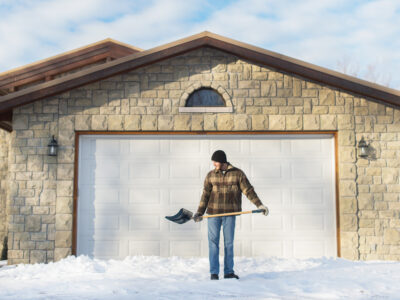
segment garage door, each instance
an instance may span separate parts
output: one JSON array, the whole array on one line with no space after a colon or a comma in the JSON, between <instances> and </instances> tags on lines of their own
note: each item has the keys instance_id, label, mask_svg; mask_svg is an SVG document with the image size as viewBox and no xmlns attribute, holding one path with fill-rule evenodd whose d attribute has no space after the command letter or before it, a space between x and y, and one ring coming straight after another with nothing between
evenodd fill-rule
<instances>
[{"instance_id":1,"label":"garage door","mask_svg":"<svg viewBox=\"0 0 400 300\"><path fill-rule=\"evenodd\" d=\"M270 209L270 214L267 218L259 214L238 216L235 239L235 256L271 256L293 258L336 256L336 228L334 146L333 135L123 135L80 135L79 156L77 240L77 253L103 259L121 259L131 255L187 256L208 256L207 222L196 223L192 221L179 226L166 220L165 216L174 214L183 207L194 212L198 207L205 175L213 168L210 158L215 150L222 149L227 153L228 161L246 173L260 198ZM256 209L247 198L243 196L243 210Z\"/></svg>"}]
</instances>

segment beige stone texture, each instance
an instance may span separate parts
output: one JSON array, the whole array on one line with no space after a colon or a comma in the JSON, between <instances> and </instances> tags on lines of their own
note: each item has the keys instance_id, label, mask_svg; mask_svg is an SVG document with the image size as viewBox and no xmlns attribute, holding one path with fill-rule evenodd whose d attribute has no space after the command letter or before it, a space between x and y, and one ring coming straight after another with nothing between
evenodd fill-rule
<instances>
[{"instance_id":1,"label":"beige stone texture","mask_svg":"<svg viewBox=\"0 0 400 300\"><path fill-rule=\"evenodd\" d=\"M321 130L336 130L337 128L337 117L334 115L322 115L320 116L321 122Z\"/></svg>"},{"instance_id":2,"label":"beige stone texture","mask_svg":"<svg viewBox=\"0 0 400 300\"><path fill-rule=\"evenodd\" d=\"M173 129L173 125L174 125L173 121L173 117L171 116L159 115L158 118L158 130L163 131L172 131Z\"/></svg>"},{"instance_id":3,"label":"beige stone texture","mask_svg":"<svg viewBox=\"0 0 400 300\"><path fill-rule=\"evenodd\" d=\"M29 215L31 216L26 216L25 227L25 231L28 232L37 232L41 230L41 217L39 216Z\"/></svg>"},{"instance_id":4,"label":"beige stone texture","mask_svg":"<svg viewBox=\"0 0 400 300\"><path fill-rule=\"evenodd\" d=\"M303 126L304 130L319 130L320 128L320 117L317 115L303 115Z\"/></svg>"},{"instance_id":5,"label":"beige stone texture","mask_svg":"<svg viewBox=\"0 0 400 300\"><path fill-rule=\"evenodd\" d=\"M91 128L91 116L89 115L76 115L75 118L75 130L83 131L84 130L90 130Z\"/></svg>"},{"instance_id":6,"label":"beige stone texture","mask_svg":"<svg viewBox=\"0 0 400 300\"><path fill-rule=\"evenodd\" d=\"M320 89L319 92L319 104L322 105L335 105L335 101L336 97L335 96L335 92L329 89Z\"/></svg>"},{"instance_id":7,"label":"beige stone texture","mask_svg":"<svg viewBox=\"0 0 400 300\"><path fill-rule=\"evenodd\" d=\"M92 130L107 130L107 116L103 115L94 115L93 114L91 122L92 120L91 126Z\"/></svg>"},{"instance_id":8,"label":"beige stone texture","mask_svg":"<svg viewBox=\"0 0 400 300\"><path fill-rule=\"evenodd\" d=\"M392 228L387 228L384 232L384 243L387 244L391 245L395 245L399 246L400 244L400 229Z\"/></svg>"},{"instance_id":9,"label":"beige stone texture","mask_svg":"<svg viewBox=\"0 0 400 300\"><path fill-rule=\"evenodd\" d=\"M340 178L344 179L348 179L355 180L357 175L356 171L356 167L354 164L346 163L345 163L340 165L339 170Z\"/></svg>"},{"instance_id":10,"label":"beige stone texture","mask_svg":"<svg viewBox=\"0 0 400 300\"><path fill-rule=\"evenodd\" d=\"M287 116L286 119L286 130L301 130L303 125L302 122L303 120L301 116L297 115L292 115L294 116Z\"/></svg>"},{"instance_id":11,"label":"beige stone texture","mask_svg":"<svg viewBox=\"0 0 400 300\"><path fill-rule=\"evenodd\" d=\"M30 263L34 264L37 263L43 263L47 261L46 258L46 251L40 250L34 250L30 251Z\"/></svg>"},{"instance_id":12,"label":"beige stone texture","mask_svg":"<svg viewBox=\"0 0 400 300\"><path fill-rule=\"evenodd\" d=\"M8 165L9 143L10 133L4 130L0 129L0 260L6 260L6 248L8 235L7 216L7 208L8 182Z\"/></svg>"},{"instance_id":13,"label":"beige stone texture","mask_svg":"<svg viewBox=\"0 0 400 300\"><path fill-rule=\"evenodd\" d=\"M251 116L251 128L254 130L267 130L268 128L268 118L266 115L262 114L260 115L255 115Z\"/></svg>"},{"instance_id":14,"label":"beige stone texture","mask_svg":"<svg viewBox=\"0 0 400 300\"><path fill-rule=\"evenodd\" d=\"M55 240L55 247L58 248L71 248L72 246L72 231L68 230L70 231L56 231Z\"/></svg>"},{"instance_id":15,"label":"beige stone texture","mask_svg":"<svg viewBox=\"0 0 400 300\"><path fill-rule=\"evenodd\" d=\"M57 169L57 179L64 180L72 180L74 175L74 165L72 164L58 164Z\"/></svg>"},{"instance_id":16,"label":"beige stone texture","mask_svg":"<svg viewBox=\"0 0 400 300\"><path fill-rule=\"evenodd\" d=\"M45 189L44 191L43 189L39 195L40 206L41 205L45 205L43 206L51 205L55 205L56 201L56 190L52 189Z\"/></svg>"},{"instance_id":17,"label":"beige stone texture","mask_svg":"<svg viewBox=\"0 0 400 300\"><path fill-rule=\"evenodd\" d=\"M141 119L141 129L144 130L150 131L153 130L157 130L157 116L153 115L143 115Z\"/></svg>"},{"instance_id":18,"label":"beige stone texture","mask_svg":"<svg viewBox=\"0 0 400 300\"><path fill-rule=\"evenodd\" d=\"M340 218L340 222L341 230L344 231L357 231L358 227L357 216L352 214L342 214Z\"/></svg>"},{"instance_id":19,"label":"beige stone texture","mask_svg":"<svg viewBox=\"0 0 400 300\"><path fill-rule=\"evenodd\" d=\"M234 126L234 119L232 115L230 114L221 114L217 116L217 130L224 131L229 131L233 130Z\"/></svg>"},{"instance_id":20,"label":"beige stone texture","mask_svg":"<svg viewBox=\"0 0 400 300\"><path fill-rule=\"evenodd\" d=\"M344 248L351 249L355 249L358 247L359 243L358 235L357 232L341 232L341 246Z\"/></svg>"},{"instance_id":21,"label":"beige stone texture","mask_svg":"<svg viewBox=\"0 0 400 300\"><path fill-rule=\"evenodd\" d=\"M260 94L262 97L267 96L271 96L269 97L275 96L277 95L277 91L276 82L272 81L262 81L261 84L261 94Z\"/></svg>"},{"instance_id":22,"label":"beige stone texture","mask_svg":"<svg viewBox=\"0 0 400 300\"><path fill-rule=\"evenodd\" d=\"M54 261L58 261L67 257L71 255L72 253L71 248L56 248L54 251Z\"/></svg>"},{"instance_id":23,"label":"beige stone texture","mask_svg":"<svg viewBox=\"0 0 400 300\"><path fill-rule=\"evenodd\" d=\"M269 119L269 130L285 130L286 125L285 116L275 115L270 115L268 119Z\"/></svg>"},{"instance_id":24,"label":"beige stone texture","mask_svg":"<svg viewBox=\"0 0 400 300\"><path fill-rule=\"evenodd\" d=\"M360 210L364 210L373 209L374 207L373 195L370 193L359 193L358 197L359 207Z\"/></svg>"},{"instance_id":25,"label":"beige stone texture","mask_svg":"<svg viewBox=\"0 0 400 300\"><path fill-rule=\"evenodd\" d=\"M57 197L56 202L56 213L59 214L72 214L73 212L73 198L71 197Z\"/></svg>"},{"instance_id":26,"label":"beige stone texture","mask_svg":"<svg viewBox=\"0 0 400 300\"><path fill-rule=\"evenodd\" d=\"M111 115L107 117L108 125L108 130L113 131L122 131L124 128L124 116L120 115Z\"/></svg>"},{"instance_id":27,"label":"beige stone texture","mask_svg":"<svg viewBox=\"0 0 400 300\"><path fill-rule=\"evenodd\" d=\"M191 122L192 128L190 128L194 131L202 131L204 128L204 115L202 114L195 114L197 115L192 115L192 119Z\"/></svg>"},{"instance_id":28,"label":"beige stone texture","mask_svg":"<svg viewBox=\"0 0 400 300\"><path fill-rule=\"evenodd\" d=\"M178 115L174 117L174 124L173 129L177 131L189 131L191 127L190 120L191 122L191 116L187 114L183 114L185 115Z\"/></svg>"},{"instance_id":29,"label":"beige stone texture","mask_svg":"<svg viewBox=\"0 0 400 300\"><path fill-rule=\"evenodd\" d=\"M341 196L356 196L357 192L356 188L356 182L348 180L342 180L339 185L339 191Z\"/></svg>"},{"instance_id":30,"label":"beige stone texture","mask_svg":"<svg viewBox=\"0 0 400 300\"><path fill-rule=\"evenodd\" d=\"M56 230L65 231L72 230L72 214L57 214L56 223Z\"/></svg>"},{"instance_id":31,"label":"beige stone texture","mask_svg":"<svg viewBox=\"0 0 400 300\"><path fill-rule=\"evenodd\" d=\"M125 115L124 130L131 131L136 131L140 129L141 118L140 115L127 115L126 117Z\"/></svg>"},{"instance_id":32,"label":"beige stone texture","mask_svg":"<svg viewBox=\"0 0 400 300\"><path fill-rule=\"evenodd\" d=\"M204 130L207 131L215 131L216 129L216 115L214 114L208 114L204 116Z\"/></svg>"},{"instance_id":33,"label":"beige stone texture","mask_svg":"<svg viewBox=\"0 0 400 300\"><path fill-rule=\"evenodd\" d=\"M57 181L57 197L62 196L72 196L73 194L73 181L69 180L65 180L61 181Z\"/></svg>"},{"instance_id":34,"label":"beige stone texture","mask_svg":"<svg viewBox=\"0 0 400 300\"><path fill-rule=\"evenodd\" d=\"M400 169L398 168L382 168L382 179L384 184L394 184L399 183L399 173ZM397 158L399 158L398 156Z\"/></svg>"},{"instance_id":35,"label":"beige stone texture","mask_svg":"<svg viewBox=\"0 0 400 300\"><path fill-rule=\"evenodd\" d=\"M351 213L353 214L357 212L357 200L355 196L353 197L342 197L340 200L340 212L343 213L347 213L347 214Z\"/></svg>"},{"instance_id":36,"label":"beige stone texture","mask_svg":"<svg viewBox=\"0 0 400 300\"><path fill-rule=\"evenodd\" d=\"M247 131L249 128L249 116L246 114L237 114L239 115L234 115L233 123L234 127L233 130L238 131L242 131L240 130Z\"/></svg>"}]
</instances>

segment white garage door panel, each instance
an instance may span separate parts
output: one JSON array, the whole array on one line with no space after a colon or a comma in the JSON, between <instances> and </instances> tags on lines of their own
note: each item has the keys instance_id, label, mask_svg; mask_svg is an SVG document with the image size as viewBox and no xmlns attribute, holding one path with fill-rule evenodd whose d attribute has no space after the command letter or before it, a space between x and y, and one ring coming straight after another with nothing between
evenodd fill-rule
<instances>
[{"instance_id":1,"label":"white garage door panel","mask_svg":"<svg viewBox=\"0 0 400 300\"><path fill-rule=\"evenodd\" d=\"M129 189L129 198L128 202L130 205L143 204L160 204L161 196L161 191L158 189L142 188L138 187L134 189Z\"/></svg>"},{"instance_id":2,"label":"white garage door panel","mask_svg":"<svg viewBox=\"0 0 400 300\"><path fill-rule=\"evenodd\" d=\"M164 216L174 214L183 207L195 212L199 203L205 176L213 168L210 159L212 153L219 148L225 150L231 163L245 171L259 196L270 209L270 215L266 218L259 214L236 217L235 255L251 256L306 257L336 256L336 238L333 137L328 135L257 135L253 136L235 135L176 136L166 135L127 135L121 136L81 136L79 159L77 253L107 259L122 259L128 255L195 256L208 256L207 222L191 222L181 225L166 221ZM243 196L242 210L255 210L254 205ZM223 249L221 232L221 255Z\"/></svg>"},{"instance_id":3,"label":"white garage door panel","mask_svg":"<svg viewBox=\"0 0 400 300\"><path fill-rule=\"evenodd\" d=\"M133 215L129 216L129 231L144 230L149 230L151 231L156 230L160 230L160 216L152 214L136 214L138 215Z\"/></svg>"},{"instance_id":4,"label":"white garage door panel","mask_svg":"<svg viewBox=\"0 0 400 300\"><path fill-rule=\"evenodd\" d=\"M284 243L282 240L278 240L272 241L274 240L270 241L252 241L251 244L251 251L254 256L265 256L265 249L268 249L269 255L271 256L275 256L279 257L283 255L281 254L284 253L284 248L285 248Z\"/></svg>"},{"instance_id":5,"label":"white garage door panel","mask_svg":"<svg viewBox=\"0 0 400 300\"><path fill-rule=\"evenodd\" d=\"M174 188L170 189L169 194L169 203L172 204L195 204L201 196L201 192L199 191L199 187L197 187L193 186L192 188L184 187L174 189Z\"/></svg>"},{"instance_id":6,"label":"white garage door panel","mask_svg":"<svg viewBox=\"0 0 400 300\"><path fill-rule=\"evenodd\" d=\"M186 226L181 226L180 224L172 223L173 222L169 223L169 229L171 232L190 231L195 231L195 233L201 230L201 224L194 222L189 222L184 225L188 225Z\"/></svg>"},{"instance_id":7,"label":"white garage door panel","mask_svg":"<svg viewBox=\"0 0 400 300\"><path fill-rule=\"evenodd\" d=\"M284 218L285 216L281 214L273 214L275 215L271 215L267 218L252 218L251 223L251 228L253 232L257 231L261 231L266 233L272 231L276 233L279 231L283 232L284 230Z\"/></svg>"},{"instance_id":8,"label":"white garage door panel","mask_svg":"<svg viewBox=\"0 0 400 300\"><path fill-rule=\"evenodd\" d=\"M185 241L170 241L169 245L170 253L171 256L181 256L185 257L192 256L200 256L201 254L201 241L197 240L189 240Z\"/></svg>"},{"instance_id":9,"label":"white garage door panel","mask_svg":"<svg viewBox=\"0 0 400 300\"><path fill-rule=\"evenodd\" d=\"M161 255L160 251L161 245L159 241L148 241L144 240L146 241L129 241L129 246L128 255L132 256L137 255L152 255L159 256Z\"/></svg>"}]
</instances>

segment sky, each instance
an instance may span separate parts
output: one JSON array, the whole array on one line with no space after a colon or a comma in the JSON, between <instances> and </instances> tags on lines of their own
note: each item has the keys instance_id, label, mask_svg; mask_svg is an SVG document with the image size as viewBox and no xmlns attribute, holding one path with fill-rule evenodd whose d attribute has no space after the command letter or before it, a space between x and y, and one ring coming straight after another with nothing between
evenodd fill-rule
<instances>
[{"instance_id":1,"label":"sky","mask_svg":"<svg viewBox=\"0 0 400 300\"><path fill-rule=\"evenodd\" d=\"M207 30L211 32L311 63L400 90L400 0L394 0L206 0L24 0L0 0L0 73L39 60L96 42L108 37L143 49L148 49Z\"/></svg>"}]
</instances>

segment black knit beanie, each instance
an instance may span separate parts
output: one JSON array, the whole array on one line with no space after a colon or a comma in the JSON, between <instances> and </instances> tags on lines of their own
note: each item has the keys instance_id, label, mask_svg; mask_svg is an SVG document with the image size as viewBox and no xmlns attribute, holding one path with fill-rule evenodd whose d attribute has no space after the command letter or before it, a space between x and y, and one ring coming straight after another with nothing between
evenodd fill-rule
<instances>
[{"instance_id":1,"label":"black knit beanie","mask_svg":"<svg viewBox=\"0 0 400 300\"><path fill-rule=\"evenodd\" d=\"M226 163L227 161L226 155L224 151L220 150L218 150L214 152L212 156L211 160L214 161L222 163Z\"/></svg>"}]
</instances>

